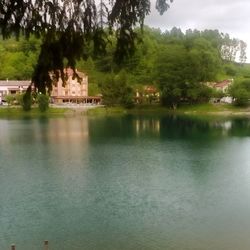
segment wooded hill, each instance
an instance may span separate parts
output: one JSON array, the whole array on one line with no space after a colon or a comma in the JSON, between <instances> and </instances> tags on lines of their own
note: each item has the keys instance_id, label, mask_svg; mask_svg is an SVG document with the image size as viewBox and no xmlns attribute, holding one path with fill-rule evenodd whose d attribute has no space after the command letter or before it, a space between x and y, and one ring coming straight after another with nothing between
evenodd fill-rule
<instances>
[{"instance_id":1,"label":"wooded hill","mask_svg":"<svg viewBox=\"0 0 250 250\"><path fill-rule=\"evenodd\" d=\"M200 83L211 81L217 81L230 78L240 81L250 79L250 65L246 64L246 43L236 38L231 38L228 34L224 34L216 30L206 30L202 31L194 30L187 30L185 33L177 28L163 32L159 29L144 27L143 35L138 28L137 34L138 38L134 55L124 61L118 65L114 60L114 56L116 45L115 37L109 36L109 41L106 54L101 56L91 53L92 47L89 48L90 55L87 60L77 61L77 70L85 72L89 75L89 94L94 95L102 93L106 103L115 103L129 105L134 95L135 90L143 91L144 86L149 85L155 86L161 93L163 103L170 105L177 104L184 99L192 103L205 101L212 96L211 90ZM30 35L29 41L22 37L17 41L14 37L6 40L0 40L0 79L31 79L40 51L41 40Z\"/></svg>"}]
</instances>

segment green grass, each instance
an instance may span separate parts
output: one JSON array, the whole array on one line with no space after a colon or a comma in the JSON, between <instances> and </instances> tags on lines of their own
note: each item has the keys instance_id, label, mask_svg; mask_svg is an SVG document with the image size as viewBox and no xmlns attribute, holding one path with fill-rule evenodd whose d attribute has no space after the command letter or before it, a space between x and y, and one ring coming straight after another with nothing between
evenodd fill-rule
<instances>
[{"instance_id":1,"label":"green grass","mask_svg":"<svg viewBox=\"0 0 250 250\"><path fill-rule=\"evenodd\" d=\"M1 107L0 105L0 118L30 118L43 117L47 117L64 116L68 109L58 108L49 108L46 112L42 112L37 108L33 108L29 111L22 111L24 110L20 107L13 107L15 106L9 107Z\"/></svg>"},{"instance_id":2,"label":"green grass","mask_svg":"<svg viewBox=\"0 0 250 250\"><path fill-rule=\"evenodd\" d=\"M122 114L126 113L127 114L157 114L161 115L166 114L172 114L203 115L232 115L242 113L250 112L250 108L245 107L237 107L233 105L227 104L214 104L206 103L208 104L185 105L180 106L175 110L157 105L137 105L131 109L127 109L120 107L102 107L89 110L87 112L88 115L105 115Z\"/></svg>"},{"instance_id":3,"label":"green grass","mask_svg":"<svg viewBox=\"0 0 250 250\"><path fill-rule=\"evenodd\" d=\"M152 114L150 113L159 114L164 114L168 113L173 112L171 109L157 105L136 105L135 107L128 109L125 108L120 106L110 107L100 107L88 110L87 113L89 115L102 115L129 114Z\"/></svg>"},{"instance_id":4,"label":"green grass","mask_svg":"<svg viewBox=\"0 0 250 250\"><path fill-rule=\"evenodd\" d=\"M216 113L229 112L234 113L243 112L247 112L249 111L247 107L239 107L229 104L212 104L208 103L206 104L188 105L179 107L177 110L177 112L186 113L205 113L203 114L212 113Z\"/></svg>"},{"instance_id":5,"label":"green grass","mask_svg":"<svg viewBox=\"0 0 250 250\"><path fill-rule=\"evenodd\" d=\"M95 116L96 115L110 115L119 114L123 114L127 113L127 110L125 108L118 106L114 107L99 107L87 110L87 115Z\"/></svg>"},{"instance_id":6,"label":"green grass","mask_svg":"<svg viewBox=\"0 0 250 250\"><path fill-rule=\"evenodd\" d=\"M250 107L243 108L234 106L229 104L207 104L189 105L185 105L181 106L174 110L154 104L155 105L137 105L131 109L126 109L122 107L118 106L114 107L97 107L86 111L86 114L90 116L118 115L129 114L141 114L146 115L155 114L160 115L171 114L200 115L198 116L217 115L246 115L250 114ZM58 108L50 107L47 111L43 113L39 111L37 107L32 108L31 111L26 112L21 109L23 108L13 106L11 107L0 107L0 118L19 118L54 117L58 117L68 115L72 113L73 109L69 108Z\"/></svg>"}]
</instances>

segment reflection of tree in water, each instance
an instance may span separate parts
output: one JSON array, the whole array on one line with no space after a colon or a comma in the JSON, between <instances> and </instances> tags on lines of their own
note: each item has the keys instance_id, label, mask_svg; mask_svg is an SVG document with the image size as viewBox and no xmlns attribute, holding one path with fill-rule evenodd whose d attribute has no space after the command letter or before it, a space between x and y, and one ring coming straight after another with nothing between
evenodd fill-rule
<instances>
[{"instance_id":1,"label":"reflection of tree in water","mask_svg":"<svg viewBox=\"0 0 250 250\"><path fill-rule=\"evenodd\" d=\"M119 116L91 119L89 129L91 135L91 139L100 138L131 138L135 136L152 137L152 138L157 137L173 139L184 139L200 141L208 140L208 141L227 136L250 136L250 119L242 118L220 118L216 117L210 118L179 116L151 116L126 115L122 116Z\"/></svg>"},{"instance_id":2,"label":"reflection of tree in water","mask_svg":"<svg viewBox=\"0 0 250 250\"><path fill-rule=\"evenodd\" d=\"M168 116L161 119L161 135L164 137L178 139L200 139L205 140L203 139L208 138L212 135L211 133L216 131L211 131L209 124L209 123L203 120L196 120L188 117L178 116Z\"/></svg>"},{"instance_id":3,"label":"reflection of tree in water","mask_svg":"<svg viewBox=\"0 0 250 250\"><path fill-rule=\"evenodd\" d=\"M250 119L248 118L235 118L232 122L232 127L229 132L229 135L233 136L237 136L241 137L250 136Z\"/></svg>"},{"instance_id":4,"label":"reflection of tree in water","mask_svg":"<svg viewBox=\"0 0 250 250\"><path fill-rule=\"evenodd\" d=\"M216 130L220 131L222 136L250 136L250 129L249 131L250 125L250 119L240 117L242 118L228 118L221 120L214 120L209 122L210 128Z\"/></svg>"},{"instance_id":5,"label":"reflection of tree in water","mask_svg":"<svg viewBox=\"0 0 250 250\"><path fill-rule=\"evenodd\" d=\"M228 136L250 136L250 119L246 118L220 118L216 117L212 118L189 117L183 116L175 116L171 117L165 117L161 119L161 135L171 138L185 139L185 138L201 140L207 139L208 140L221 137Z\"/></svg>"},{"instance_id":6,"label":"reflection of tree in water","mask_svg":"<svg viewBox=\"0 0 250 250\"><path fill-rule=\"evenodd\" d=\"M161 119L159 117L147 116L120 115L122 116L114 116L106 117L91 119L89 121L90 124L89 129L90 135L91 140L99 140L104 139L109 140L113 138L133 138L142 136L145 137L154 137L160 134Z\"/></svg>"},{"instance_id":7,"label":"reflection of tree in water","mask_svg":"<svg viewBox=\"0 0 250 250\"><path fill-rule=\"evenodd\" d=\"M150 118L138 118L133 120L133 125L135 129L137 135L148 133L157 135L158 134L160 133L160 119L158 118L148 117Z\"/></svg>"}]
</instances>

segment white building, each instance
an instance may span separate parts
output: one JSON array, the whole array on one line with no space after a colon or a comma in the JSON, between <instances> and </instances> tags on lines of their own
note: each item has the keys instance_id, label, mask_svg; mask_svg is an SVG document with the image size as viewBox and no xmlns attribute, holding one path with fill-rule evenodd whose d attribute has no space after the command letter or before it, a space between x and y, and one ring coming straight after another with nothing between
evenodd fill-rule
<instances>
[{"instance_id":1,"label":"white building","mask_svg":"<svg viewBox=\"0 0 250 250\"><path fill-rule=\"evenodd\" d=\"M20 80L22 81L16 80L0 80L0 104L2 101L4 96L12 94L22 93L25 92L30 85L31 83L31 81L27 80Z\"/></svg>"}]
</instances>

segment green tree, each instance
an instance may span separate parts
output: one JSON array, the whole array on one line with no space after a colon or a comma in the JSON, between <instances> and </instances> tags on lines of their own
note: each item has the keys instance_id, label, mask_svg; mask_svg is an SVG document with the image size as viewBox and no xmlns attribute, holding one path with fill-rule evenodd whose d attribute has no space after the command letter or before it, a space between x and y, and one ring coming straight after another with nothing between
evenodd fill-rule
<instances>
[{"instance_id":1,"label":"green tree","mask_svg":"<svg viewBox=\"0 0 250 250\"><path fill-rule=\"evenodd\" d=\"M223 43L221 47L221 55L224 60L230 62L232 62L236 60L236 56L240 49L239 43L241 42L239 40L234 38L232 40L228 34L223 34Z\"/></svg>"},{"instance_id":2,"label":"green tree","mask_svg":"<svg viewBox=\"0 0 250 250\"><path fill-rule=\"evenodd\" d=\"M187 51L183 45L169 45L161 48L157 58L156 65L156 78L158 82L161 93L162 101L163 105L167 105L175 108L180 102L183 95L183 91L185 90L185 86L187 82L187 75L189 71L187 68L189 64L188 63L188 58Z\"/></svg>"},{"instance_id":3,"label":"green tree","mask_svg":"<svg viewBox=\"0 0 250 250\"><path fill-rule=\"evenodd\" d=\"M192 47L190 49L188 54L190 67L190 72L193 76L194 77L196 82L210 81L214 80L214 79L220 68L220 57L218 51L215 49L213 47L209 41L203 38L198 38L193 41Z\"/></svg>"},{"instance_id":4,"label":"green tree","mask_svg":"<svg viewBox=\"0 0 250 250\"><path fill-rule=\"evenodd\" d=\"M243 42L245 41L240 40L239 44L240 50L239 60L241 64L245 63L247 58L246 53L247 43Z\"/></svg>"},{"instance_id":5,"label":"green tree","mask_svg":"<svg viewBox=\"0 0 250 250\"><path fill-rule=\"evenodd\" d=\"M213 89L208 87L201 83L195 83L197 84L192 84L191 86L187 88L186 96L186 100L190 103L194 104L195 103L204 103L208 102L211 97L213 96Z\"/></svg>"},{"instance_id":6,"label":"green tree","mask_svg":"<svg viewBox=\"0 0 250 250\"><path fill-rule=\"evenodd\" d=\"M15 96L10 94L10 95L5 96L5 99L8 105L13 105L15 100Z\"/></svg>"},{"instance_id":7,"label":"green tree","mask_svg":"<svg viewBox=\"0 0 250 250\"><path fill-rule=\"evenodd\" d=\"M178 43L171 44L171 43L161 47L156 60L155 67L156 67L155 74L161 93L163 104L176 108L182 101L189 102L203 102L208 100L212 93L209 88L202 83L208 81L215 79L217 73L220 68L220 59L218 50L214 49L210 42L201 37L198 36L193 39L188 41L188 47L185 39L180 40Z\"/></svg>"},{"instance_id":8,"label":"green tree","mask_svg":"<svg viewBox=\"0 0 250 250\"><path fill-rule=\"evenodd\" d=\"M32 102L32 98L31 87L29 87L26 92L23 96L22 106L24 111L29 111L31 110Z\"/></svg>"},{"instance_id":9,"label":"green tree","mask_svg":"<svg viewBox=\"0 0 250 250\"><path fill-rule=\"evenodd\" d=\"M106 77L103 82L100 83L100 89L103 96L103 100L104 104L109 106L116 105L122 105L127 108L129 108L133 106L133 99L134 95L133 93L133 89L128 85L127 74L125 71L121 71L120 73L116 75L111 75L113 74L106 76Z\"/></svg>"},{"instance_id":10,"label":"green tree","mask_svg":"<svg viewBox=\"0 0 250 250\"><path fill-rule=\"evenodd\" d=\"M46 93L46 87L51 90L52 80L49 75L49 72L53 71L58 79L59 75L58 69L60 70L63 81L65 81L63 70L64 66L70 66L75 69L76 61L81 58L86 59L91 51L95 55L100 55L104 53L109 42L106 30L112 31L112 27L115 27L114 34L116 38L116 44L115 57L118 62L122 60L134 52L135 48L136 33L133 28L138 24L142 26L145 18L150 11L150 0L139 0L127 1L121 0L102 2L100 11L98 6L99 2L93 0L87 1L72 0L70 1L51 1L43 0L39 1L29 0L14 0L10 1L0 1L0 31L5 39L15 32L18 37L21 31L28 37L32 34L42 37L42 44L40 53L36 67L33 74L32 80L39 92ZM169 8L168 0L156 0L156 8L161 14ZM67 58L67 65L63 64Z\"/></svg>"},{"instance_id":11,"label":"green tree","mask_svg":"<svg viewBox=\"0 0 250 250\"><path fill-rule=\"evenodd\" d=\"M44 112L48 110L49 106L49 97L48 95L40 94L40 92L37 96L37 100L39 109L41 112Z\"/></svg>"},{"instance_id":12,"label":"green tree","mask_svg":"<svg viewBox=\"0 0 250 250\"><path fill-rule=\"evenodd\" d=\"M24 37L20 37L20 40L18 41L12 38L5 40L0 40L0 51L1 49L0 58L1 62L0 63L0 79L16 79L20 80L27 79L31 79L38 56L39 50L40 52L39 45L39 39L34 38L30 37L30 39L24 39ZM26 45L23 47L24 41Z\"/></svg>"},{"instance_id":13,"label":"green tree","mask_svg":"<svg viewBox=\"0 0 250 250\"><path fill-rule=\"evenodd\" d=\"M229 89L229 93L235 100L235 105L241 106L245 106L248 104L250 97L250 80L246 80L242 81L236 82L231 85Z\"/></svg>"}]
</instances>

